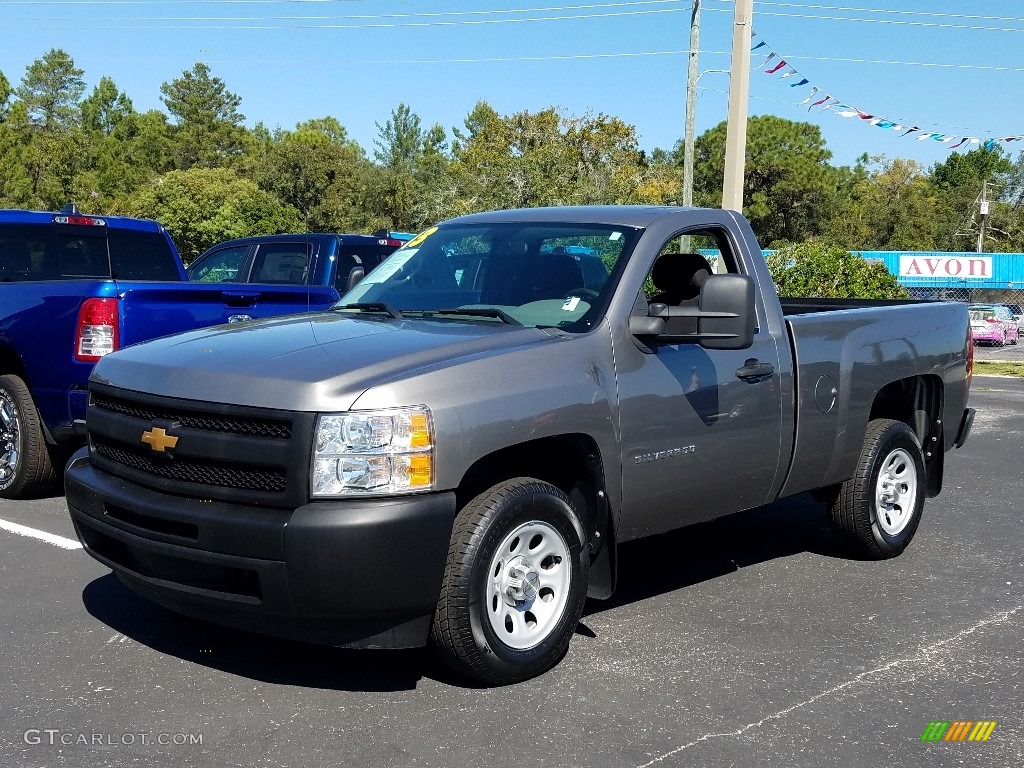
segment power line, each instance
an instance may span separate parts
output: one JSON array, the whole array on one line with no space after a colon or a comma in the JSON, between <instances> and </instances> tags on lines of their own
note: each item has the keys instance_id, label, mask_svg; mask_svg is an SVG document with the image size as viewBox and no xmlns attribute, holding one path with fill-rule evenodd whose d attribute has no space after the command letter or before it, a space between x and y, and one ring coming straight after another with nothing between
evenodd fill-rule
<instances>
[{"instance_id":1,"label":"power line","mask_svg":"<svg viewBox=\"0 0 1024 768\"><path fill-rule=\"evenodd\" d=\"M573 14L556 16L509 19L481 19L450 21L401 22L351 24L245 24L229 25L209 24L199 25L189 24L173 26L173 30L233 30L322 29L375 29L442 27L473 25L521 23L641 16L655 14L678 13L688 8L668 8L662 9L586 14ZM76 19L73 25L63 26L53 23L53 19L38 19L10 20L13 25L22 21L45 22L45 29L104 30L168 30L167 26L142 24L107 25L104 19ZM31 29L34 27L12 27L19 29ZM173 19L159 19L165 23Z\"/></svg>"},{"instance_id":2,"label":"power line","mask_svg":"<svg viewBox=\"0 0 1024 768\"><path fill-rule=\"evenodd\" d=\"M363 65L401 65L551 61L652 57L681 56L690 54L687 49L631 52L613 52L582 54L553 54L533 56L519 56L469 57L434 59L346 59L327 58L305 59L222 59L202 58L207 64L262 64L285 65L330 64ZM915 66L923 67L1006 72L1024 72L1024 67L981 65L840 57L784 55L786 61L799 61L803 60L882 65ZM134 58L128 59L104 57L102 61L112 63L177 63L179 59ZM701 49L699 53L703 55L730 55L730 51Z\"/></svg>"},{"instance_id":3,"label":"power line","mask_svg":"<svg viewBox=\"0 0 1024 768\"><path fill-rule=\"evenodd\" d=\"M878 19L807 14L777 12L773 11L758 11L758 17L776 17L810 19L828 21L837 21L863 23L872 23L903 26L980 31L1015 32L1024 32L1024 28L1018 27L995 27L972 25L888 19ZM726 8L710 8L706 10L715 12L732 13Z\"/></svg>"},{"instance_id":4,"label":"power line","mask_svg":"<svg viewBox=\"0 0 1024 768\"><path fill-rule=\"evenodd\" d=\"M340 19L363 20L454 17L467 16L503 15L539 12L556 12L576 10L589 10L650 5L679 5L685 0L629 0L622 2L595 3L580 5L465 11L452 11L416 13L360 14L302 16L225 16L221 17L199 16L164 16L126 17L108 16L98 20L113 21L123 19L134 21L259 20L275 20ZM52 21L52 16L45 17L18 17L14 21ZM87 0L87 3L123 3L129 0ZM262 0L199 0L199 2L249 2ZM35 5L44 2L63 2L67 0L31 0ZM323 2L326 0L287 0L291 2ZM280 0L265 0L267 2L277 2ZM340 0L344 2L352 2L356 0Z\"/></svg>"},{"instance_id":5,"label":"power line","mask_svg":"<svg viewBox=\"0 0 1024 768\"><path fill-rule=\"evenodd\" d=\"M766 6L797 8L808 10L820 10L898 15L943 18L968 19L973 20L1023 22L1024 18L1008 16L995 16L929 11L916 11L824 5L810 5L802 3L775 2L768 0L759 0L758 8ZM711 0L717 2L731 4L734 0Z\"/></svg>"}]
</instances>

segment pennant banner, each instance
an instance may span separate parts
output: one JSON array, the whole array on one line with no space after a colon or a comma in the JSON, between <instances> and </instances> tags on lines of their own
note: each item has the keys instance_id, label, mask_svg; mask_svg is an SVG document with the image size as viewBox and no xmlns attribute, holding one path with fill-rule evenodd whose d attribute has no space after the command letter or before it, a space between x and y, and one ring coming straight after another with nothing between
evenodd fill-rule
<instances>
[{"instance_id":1,"label":"pennant banner","mask_svg":"<svg viewBox=\"0 0 1024 768\"><path fill-rule=\"evenodd\" d=\"M770 47L765 40L761 39L750 50L755 51L760 50L767 55L758 67L767 75L777 76L780 81L796 77L796 82L786 84L791 88L810 86L810 93L798 104L809 110L830 111L842 118L859 118L874 127L901 132L901 137L913 136L916 141L932 140L947 145L950 150L981 145L990 150L999 144L1024 140L1024 135L993 137L962 136L928 131L916 126L909 127L884 117L868 113L842 102L811 82ZM751 33L752 42L759 37L756 33Z\"/></svg>"}]
</instances>

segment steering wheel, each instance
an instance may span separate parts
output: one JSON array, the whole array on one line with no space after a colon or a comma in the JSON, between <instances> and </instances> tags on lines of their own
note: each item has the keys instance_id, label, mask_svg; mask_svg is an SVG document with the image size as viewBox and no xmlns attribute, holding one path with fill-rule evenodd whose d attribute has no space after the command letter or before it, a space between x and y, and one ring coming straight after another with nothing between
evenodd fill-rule
<instances>
[{"instance_id":1,"label":"steering wheel","mask_svg":"<svg viewBox=\"0 0 1024 768\"><path fill-rule=\"evenodd\" d=\"M566 293L563 299L567 300L573 297L578 297L592 304L599 298L599 294L596 290L585 288L575 288Z\"/></svg>"}]
</instances>

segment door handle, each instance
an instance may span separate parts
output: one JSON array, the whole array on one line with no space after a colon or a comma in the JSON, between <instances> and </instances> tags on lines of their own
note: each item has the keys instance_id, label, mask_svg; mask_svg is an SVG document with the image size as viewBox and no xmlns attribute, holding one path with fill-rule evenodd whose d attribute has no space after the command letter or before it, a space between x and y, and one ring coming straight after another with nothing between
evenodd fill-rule
<instances>
[{"instance_id":1,"label":"door handle","mask_svg":"<svg viewBox=\"0 0 1024 768\"><path fill-rule=\"evenodd\" d=\"M226 291L221 293L223 302L226 306L237 307L251 306L255 304L259 296L259 293L230 292Z\"/></svg>"},{"instance_id":2,"label":"door handle","mask_svg":"<svg viewBox=\"0 0 1024 768\"><path fill-rule=\"evenodd\" d=\"M765 362L761 362L754 357L745 361L744 366L736 370L735 376L740 379L754 383L770 378L774 374L775 370L772 364Z\"/></svg>"}]
</instances>

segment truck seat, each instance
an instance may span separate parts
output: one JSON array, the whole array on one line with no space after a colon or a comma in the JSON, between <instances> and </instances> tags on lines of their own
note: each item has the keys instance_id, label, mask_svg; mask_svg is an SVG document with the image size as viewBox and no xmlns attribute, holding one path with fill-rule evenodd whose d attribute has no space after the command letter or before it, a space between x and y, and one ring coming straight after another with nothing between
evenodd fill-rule
<instances>
[{"instance_id":1,"label":"truck seat","mask_svg":"<svg viewBox=\"0 0 1024 768\"><path fill-rule=\"evenodd\" d=\"M705 258L699 254L691 253L669 253L658 256L651 273L651 278L658 293L650 298L650 303L661 303L672 306L687 305L696 306L699 298L701 286L712 273L711 267Z\"/></svg>"}]
</instances>

